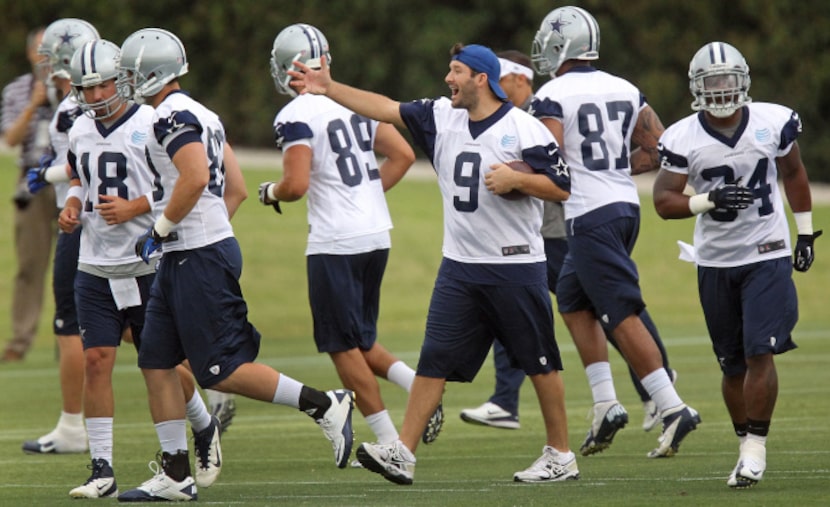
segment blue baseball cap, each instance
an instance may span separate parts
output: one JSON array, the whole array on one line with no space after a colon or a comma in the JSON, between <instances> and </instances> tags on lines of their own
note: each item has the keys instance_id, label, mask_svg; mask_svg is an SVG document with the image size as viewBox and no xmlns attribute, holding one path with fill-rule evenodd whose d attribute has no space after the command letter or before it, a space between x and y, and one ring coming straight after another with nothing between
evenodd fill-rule
<instances>
[{"instance_id":1,"label":"blue baseball cap","mask_svg":"<svg viewBox=\"0 0 830 507\"><path fill-rule=\"evenodd\" d=\"M501 66L498 58L490 48L481 45L474 44L464 46L459 53L453 56L451 60L456 60L470 67L473 71L487 74L489 87L498 98L502 101L507 101L507 96L499 84L500 72Z\"/></svg>"}]
</instances>

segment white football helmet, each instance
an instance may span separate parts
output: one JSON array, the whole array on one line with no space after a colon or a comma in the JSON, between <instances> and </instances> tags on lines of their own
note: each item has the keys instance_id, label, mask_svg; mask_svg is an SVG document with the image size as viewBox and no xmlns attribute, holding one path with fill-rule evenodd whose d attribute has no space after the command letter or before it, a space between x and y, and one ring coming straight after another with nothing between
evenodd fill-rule
<instances>
[{"instance_id":1,"label":"white football helmet","mask_svg":"<svg viewBox=\"0 0 830 507\"><path fill-rule=\"evenodd\" d=\"M112 79L118 86L118 64L120 52L118 46L107 40L100 39L93 41L87 42L76 51L72 58L70 66L70 79L72 90L81 108L87 116L99 120L110 118L118 111L125 101L123 94L117 91L110 97L99 102L89 103L84 99L83 88L94 87Z\"/></svg>"},{"instance_id":2,"label":"white football helmet","mask_svg":"<svg viewBox=\"0 0 830 507\"><path fill-rule=\"evenodd\" d=\"M119 66L121 85L120 89L128 94L130 98L139 103L143 103L147 97L151 97L159 93L166 84L188 72L188 64L185 49L179 38L169 31L157 28L145 28L135 32L123 42L121 50L121 58Z\"/></svg>"},{"instance_id":3,"label":"white football helmet","mask_svg":"<svg viewBox=\"0 0 830 507\"><path fill-rule=\"evenodd\" d=\"M747 95L750 85L749 68L743 56L736 48L729 44L721 42L711 42L702 47L691 60L688 74L690 91L694 98L691 106L692 110L697 111L703 110L719 118L729 117L744 105L751 102L751 98Z\"/></svg>"},{"instance_id":4,"label":"white football helmet","mask_svg":"<svg viewBox=\"0 0 830 507\"><path fill-rule=\"evenodd\" d=\"M561 64L570 59L583 60L595 60L599 59L600 32L598 24L594 17L584 9L572 6L566 6L551 11L544 19L534 38L531 51L531 60L537 73L554 77Z\"/></svg>"},{"instance_id":5,"label":"white football helmet","mask_svg":"<svg viewBox=\"0 0 830 507\"><path fill-rule=\"evenodd\" d=\"M294 97L298 94L287 84L293 79L286 73L293 68L293 62L299 61L312 68L317 69L321 68L321 57L325 56L329 67L331 63L328 40L320 30L308 24L295 24L287 27L278 34L274 41L270 59L271 73L278 92Z\"/></svg>"},{"instance_id":6,"label":"white football helmet","mask_svg":"<svg viewBox=\"0 0 830 507\"><path fill-rule=\"evenodd\" d=\"M74 18L64 18L53 22L44 31L42 41L38 49L38 54L45 55L47 59L41 64L49 70L43 74L51 78L56 77L70 80L70 68L72 57L76 50L87 42L100 39L98 31L89 23L83 20Z\"/></svg>"}]
</instances>

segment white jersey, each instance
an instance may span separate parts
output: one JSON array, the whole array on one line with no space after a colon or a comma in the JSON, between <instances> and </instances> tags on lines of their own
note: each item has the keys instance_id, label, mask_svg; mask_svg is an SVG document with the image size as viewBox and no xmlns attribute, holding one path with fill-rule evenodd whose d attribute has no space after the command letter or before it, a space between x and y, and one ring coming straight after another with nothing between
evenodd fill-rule
<instances>
[{"instance_id":1,"label":"white jersey","mask_svg":"<svg viewBox=\"0 0 830 507\"><path fill-rule=\"evenodd\" d=\"M355 254L391 247L390 231L392 225L381 181L378 163L373 149L378 122L358 115L326 97L304 94L295 98L279 112L274 122L276 144L284 151L295 145L306 145L313 151L307 200L309 231L306 255L319 254Z\"/></svg>"},{"instance_id":2,"label":"white jersey","mask_svg":"<svg viewBox=\"0 0 830 507\"><path fill-rule=\"evenodd\" d=\"M225 138L224 127L217 115L181 91L175 91L167 96L155 110L147 146L151 166L161 177L162 198L154 207L154 212L157 217L161 214L169 201L180 173L171 160L180 147L191 142L201 142L204 147L209 165L210 179L194 207L173 229L178 239L164 243L163 250L168 251L190 250L209 245L233 236L233 231L223 197L225 188L224 148Z\"/></svg>"},{"instance_id":3,"label":"white jersey","mask_svg":"<svg viewBox=\"0 0 830 507\"><path fill-rule=\"evenodd\" d=\"M462 263L513 264L545 262L544 244L540 231L544 206L541 200L531 197L509 200L486 190L484 179L492 164L520 159L552 178L562 189L568 191L568 171L559 157L555 139L545 126L525 112L508 104L483 121L472 123L466 109L453 108L449 99L444 97L434 100L423 100L400 105L401 115L418 144L429 156L437 173L443 200L444 220L443 257Z\"/></svg>"},{"instance_id":4,"label":"white jersey","mask_svg":"<svg viewBox=\"0 0 830 507\"><path fill-rule=\"evenodd\" d=\"M634 85L623 79L590 67L576 67L544 84L537 92L530 112L537 118L554 118L562 122L564 134L562 152L571 174L571 195L564 203L565 219L573 219L609 204L624 202L640 205L637 189L632 177L629 156L631 137L640 112L646 105L645 99Z\"/></svg>"},{"instance_id":5,"label":"white jersey","mask_svg":"<svg viewBox=\"0 0 830 507\"><path fill-rule=\"evenodd\" d=\"M697 216L694 237L697 262L700 266L719 267L738 266L791 255L789 230L783 202L777 182L778 176L776 158L784 156L790 151L801 130L801 122L797 114L787 107L766 103L751 103L743 108L743 117L735 133L729 138L714 130L705 123L702 112L688 116L666 129L660 140L660 151L663 170L688 175L688 182L697 194L708 192L724 184L737 181L753 190L755 197L754 203L745 210L712 210Z\"/></svg>"},{"instance_id":6,"label":"white jersey","mask_svg":"<svg viewBox=\"0 0 830 507\"><path fill-rule=\"evenodd\" d=\"M80 216L82 226L79 263L97 266L118 266L136 263L136 258L134 247L136 239L153 224L152 213L140 215L124 223L109 226L94 207L100 204L99 195L116 195L124 199L131 200L143 196L147 197L152 207L155 177L148 167L145 152L145 146L149 135L147 129L152 120L153 110L150 106L139 106L134 104L110 127L84 115L78 117L69 133L69 145L68 160L73 172L73 178L79 178L87 196Z\"/></svg>"},{"instance_id":7,"label":"white jersey","mask_svg":"<svg viewBox=\"0 0 830 507\"><path fill-rule=\"evenodd\" d=\"M50 140L52 147L54 159L50 165L63 165L67 163L67 154L69 147L69 138L68 133L77 118L84 115L73 93L68 93L59 104L49 125ZM57 182L53 184L56 196L56 201L58 208L63 208L69 186L69 182Z\"/></svg>"}]
</instances>

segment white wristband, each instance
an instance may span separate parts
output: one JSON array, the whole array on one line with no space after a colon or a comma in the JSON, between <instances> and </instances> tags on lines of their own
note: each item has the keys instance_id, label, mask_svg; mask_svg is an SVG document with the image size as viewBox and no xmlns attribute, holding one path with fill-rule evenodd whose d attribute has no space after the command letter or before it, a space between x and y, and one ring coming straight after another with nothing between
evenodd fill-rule
<instances>
[{"instance_id":1,"label":"white wristband","mask_svg":"<svg viewBox=\"0 0 830 507\"><path fill-rule=\"evenodd\" d=\"M171 221L162 213L155 223L154 228L159 235L163 238L168 236L173 228L177 224Z\"/></svg>"},{"instance_id":2,"label":"white wristband","mask_svg":"<svg viewBox=\"0 0 830 507\"><path fill-rule=\"evenodd\" d=\"M793 213L796 226L799 235L813 235L812 214L811 210L805 212L795 212Z\"/></svg>"},{"instance_id":3,"label":"white wristband","mask_svg":"<svg viewBox=\"0 0 830 507\"><path fill-rule=\"evenodd\" d=\"M64 201L64 205L65 207L70 198L76 198L80 201L82 205L85 197L85 193L82 186L70 186Z\"/></svg>"},{"instance_id":4,"label":"white wristband","mask_svg":"<svg viewBox=\"0 0 830 507\"><path fill-rule=\"evenodd\" d=\"M689 209L693 215L697 215L715 208L715 204L708 199L708 193L703 193L689 197Z\"/></svg>"},{"instance_id":5,"label":"white wristband","mask_svg":"<svg viewBox=\"0 0 830 507\"><path fill-rule=\"evenodd\" d=\"M68 172L65 164L61 165L55 165L48 167L44 173L44 180L50 183L63 182L69 181L70 179Z\"/></svg>"},{"instance_id":6,"label":"white wristband","mask_svg":"<svg viewBox=\"0 0 830 507\"><path fill-rule=\"evenodd\" d=\"M267 188L266 194L269 200L273 201L277 201L279 200L274 194L274 189L276 188L276 184L275 183L271 183Z\"/></svg>"}]
</instances>

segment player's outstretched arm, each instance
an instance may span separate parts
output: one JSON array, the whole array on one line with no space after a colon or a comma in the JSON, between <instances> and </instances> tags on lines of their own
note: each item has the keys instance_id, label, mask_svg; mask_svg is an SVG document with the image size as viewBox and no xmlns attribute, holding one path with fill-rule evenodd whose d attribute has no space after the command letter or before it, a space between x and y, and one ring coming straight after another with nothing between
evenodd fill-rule
<instances>
[{"instance_id":1,"label":"player's outstretched arm","mask_svg":"<svg viewBox=\"0 0 830 507\"><path fill-rule=\"evenodd\" d=\"M293 64L301 71L288 70L288 74L295 79L291 81L290 85L303 87L301 93L309 93L327 96L347 108L361 115L383 122L390 123L400 128L406 128L399 111L400 103L380 94L352 87L333 80L325 56L321 60L321 66L319 70L313 69L298 60Z\"/></svg>"}]
</instances>

